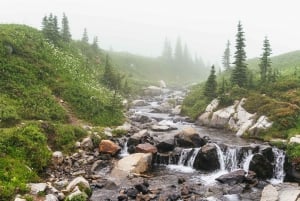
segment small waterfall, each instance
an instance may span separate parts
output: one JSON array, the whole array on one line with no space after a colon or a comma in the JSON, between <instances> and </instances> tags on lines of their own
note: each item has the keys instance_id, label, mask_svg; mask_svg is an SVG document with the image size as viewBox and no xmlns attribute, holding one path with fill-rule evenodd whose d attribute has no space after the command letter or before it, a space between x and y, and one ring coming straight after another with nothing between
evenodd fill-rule
<instances>
[{"instance_id":1,"label":"small waterfall","mask_svg":"<svg viewBox=\"0 0 300 201\"><path fill-rule=\"evenodd\" d=\"M194 148L193 154L192 155L188 161L187 164L187 166L192 167L193 167L194 162L197 155L201 148Z\"/></svg>"},{"instance_id":2,"label":"small waterfall","mask_svg":"<svg viewBox=\"0 0 300 201\"><path fill-rule=\"evenodd\" d=\"M225 166L226 170L232 171L235 170L239 168L238 159L238 152L240 151L239 147L228 147L228 148L225 155Z\"/></svg>"},{"instance_id":3,"label":"small waterfall","mask_svg":"<svg viewBox=\"0 0 300 201\"><path fill-rule=\"evenodd\" d=\"M275 159L274 163L275 163L274 171L273 175L274 174L273 178L270 180L272 184L282 183L284 179L285 175L284 169L285 155L284 151L277 148L272 148L272 150L274 154Z\"/></svg>"},{"instance_id":4,"label":"small waterfall","mask_svg":"<svg viewBox=\"0 0 300 201\"><path fill-rule=\"evenodd\" d=\"M126 139L126 141L122 149L121 148L120 157L124 157L129 155L128 151L126 150L128 150L127 141Z\"/></svg>"},{"instance_id":5,"label":"small waterfall","mask_svg":"<svg viewBox=\"0 0 300 201\"><path fill-rule=\"evenodd\" d=\"M225 164L224 155L221 149L218 145L214 143L215 147L216 146L218 158L220 166L220 168L221 170L225 170Z\"/></svg>"},{"instance_id":6,"label":"small waterfall","mask_svg":"<svg viewBox=\"0 0 300 201\"><path fill-rule=\"evenodd\" d=\"M249 150L247 154L244 158L243 163L243 170L247 172L248 174L250 163L254 155L253 155L251 150Z\"/></svg>"},{"instance_id":7,"label":"small waterfall","mask_svg":"<svg viewBox=\"0 0 300 201\"><path fill-rule=\"evenodd\" d=\"M189 154L192 150L193 149L183 149L180 154L180 159L179 157L178 165L185 165L187 163Z\"/></svg>"}]
</instances>

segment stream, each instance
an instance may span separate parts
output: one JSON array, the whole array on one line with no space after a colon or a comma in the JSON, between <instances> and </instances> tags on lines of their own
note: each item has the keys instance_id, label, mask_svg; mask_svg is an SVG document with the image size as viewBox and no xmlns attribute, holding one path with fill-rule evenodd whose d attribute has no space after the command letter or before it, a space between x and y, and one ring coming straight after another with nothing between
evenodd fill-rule
<instances>
[{"instance_id":1,"label":"stream","mask_svg":"<svg viewBox=\"0 0 300 201\"><path fill-rule=\"evenodd\" d=\"M160 151L153 156L151 170L145 174L150 176L146 177L147 183L152 192L159 192L154 196L143 197L129 200L147 200L170 201L176 200L205 201L220 201L260 200L262 188L269 183L274 184L282 183L285 176L284 168L285 154L282 150L272 147L260 141L246 139L235 136L233 132L198 126L187 118L179 115L175 112L173 107L180 104L185 94L181 91L169 91L160 96L144 98L143 103L137 106L133 106L128 110L127 115L130 120L132 125L141 130L146 128L151 142L160 142L166 139L173 138L178 132L187 128L195 128L201 139L205 139L211 147L215 147L217 154L216 163L219 166L214 170L203 170L195 165L199 152L203 151L204 147L196 147L186 148L176 146L174 150L165 152ZM270 178L263 179L259 179L255 185L243 182L231 183L221 183L215 179L227 173L243 170L247 176L253 174L249 170L250 164L253 158L257 155L264 155L266 149L273 158L273 172ZM144 182L145 178L139 177L132 177L123 180L116 186L105 188L95 188L92 195L91 200L123 200L117 195L121 192L138 183ZM118 158L129 156L128 150L130 149L127 145L128 136L123 139L124 143ZM107 180L113 180L115 179L107 175ZM176 103L170 108L170 102ZM152 125L156 125L155 130ZM141 119L145 119L144 123Z\"/></svg>"}]
</instances>

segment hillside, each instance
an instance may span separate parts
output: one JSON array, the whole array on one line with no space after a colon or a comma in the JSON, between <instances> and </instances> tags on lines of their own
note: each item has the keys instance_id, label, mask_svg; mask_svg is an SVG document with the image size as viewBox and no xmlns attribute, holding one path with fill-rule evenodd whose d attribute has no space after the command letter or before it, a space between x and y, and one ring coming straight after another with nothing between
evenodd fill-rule
<instances>
[{"instance_id":1,"label":"hillside","mask_svg":"<svg viewBox=\"0 0 300 201\"><path fill-rule=\"evenodd\" d=\"M203 63L195 65L191 64L184 64L179 66L175 61L167 61L160 57L154 58L136 55L124 52L109 52L116 67L118 69L125 74L132 80L138 82L142 84L147 84L151 83L153 84L157 84L159 80L164 80L167 84L175 86L182 86L182 84L189 84L205 80L209 72L209 68L205 67Z\"/></svg>"},{"instance_id":2,"label":"hillside","mask_svg":"<svg viewBox=\"0 0 300 201\"><path fill-rule=\"evenodd\" d=\"M16 193L23 193L27 191L26 183L35 181L39 181L39 176L50 162L51 154L49 147L53 150L61 150L67 153L74 149L74 143L87 135L87 131L82 129L82 125L103 126L120 125L124 119L120 96L102 86L99 81L103 70L103 64L97 60L104 61L104 55L93 52L89 45L74 41L56 46L47 40L39 30L24 25L2 24L0 28L0 145L1 152L0 163L0 200L10 200Z\"/></svg>"}]
</instances>

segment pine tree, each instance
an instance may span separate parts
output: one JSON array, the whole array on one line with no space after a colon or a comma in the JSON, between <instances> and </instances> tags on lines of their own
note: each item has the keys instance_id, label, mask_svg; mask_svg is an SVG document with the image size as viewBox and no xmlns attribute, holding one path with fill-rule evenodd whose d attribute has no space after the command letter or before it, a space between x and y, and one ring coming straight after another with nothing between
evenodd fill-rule
<instances>
[{"instance_id":1,"label":"pine tree","mask_svg":"<svg viewBox=\"0 0 300 201\"><path fill-rule=\"evenodd\" d=\"M247 64L245 63L246 59L245 44L245 39L243 29L241 22L239 22L238 27L238 31L236 37L236 51L234 56L235 60L234 62L235 66L232 72L231 79L232 84L235 85L235 84L239 86L240 87L245 87L247 84Z\"/></svg>"},{"instance_id":2,"label":"pine tree","mask_svg":"<svg viewBox=\"0 0 300 201\"><path fill-rule=\"evenodd\" d=\"M85 43L88 43L89 41L87 30L88 29L84 28L83 37L82 35L82 40L81 41Z\"/></svg>"},{"instance_id":3,"label":"pine tree","mask_svg":"<svg viewBox=\"0 0 300 201\"><path fill-rule=\"evenodd\" d=\"M66 15L65 14L64 12L63 14L62 23L61 34L62 40L66 42L70 42L71 38L71 35L69 25L68 19Z\"/></svg>"},{"instance_id":4,"label":"pine tree","mask_svg":"<svg viewBox=\"0 0 300 201\"><path fill-rule=\"evenodd\" d=\"M59 29L57 21L57 17L50 13L48 17L46 16L44 16L42 23L42 31L45 37L47 38L55 44L58 44L61 38L60 39Z\"/></svg>"},{"instance_id":5,"label":"pine tree","mask_svg":"<svg viewBox=\"0 0 300 201\"><path fill-rule=\"evenodd\" d=\"M226 46L226 48L224 52L223 59L222 57L223 66L225 70L229 70L230 68L230 55L231 57L230 52L230 42L228 39Z\"/></svg>"},{"instance_id":6,"label":"pine tree","mask_svg":"<svg viewBox=\"0 0 300 201\"><path fill-rule=\"evenodd\" d=\"M269 41L267 37L266 36L263 42L263 49L262 47L263 52L261 57L260 59L260 63L259 65L260 69L261 81L264 82L268 81L272 81L273 74L271 66L271 61L269 57L270 57L272 49L271 51L271 49Z\"/></svg>"},{"instance_id":7,"label":"pine tree","mask_svg":"<svg viewBox=\"0 0 300 201\"><path fill-rule=\"evenodd\" d=\"M210 74L205 84L204 93L204 95L208 97L210 99L212 99L216 97L217 95L217 84L216 80L215 69L214 65L212 65Z\"/></svg>"}]
</instances>

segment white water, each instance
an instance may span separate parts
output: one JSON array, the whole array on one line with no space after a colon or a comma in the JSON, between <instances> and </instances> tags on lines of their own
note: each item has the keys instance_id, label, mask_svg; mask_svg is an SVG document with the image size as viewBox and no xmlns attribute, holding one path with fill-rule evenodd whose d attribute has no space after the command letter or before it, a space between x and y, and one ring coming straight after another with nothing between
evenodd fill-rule
<instances>
[{"instance_id":1,"label":"white water","mask_svg":"<svg viewBox=\"0 0 300 201\"><path fill-rule=\"evenodd\" d=\"M240 150L239 147L228 147L228 148L225 155L225 168L230 171L231 171L235 170L239 168L238 165L239 165L238 162L237 157L238 157L237 155Z\"/></svg>"},{"instance_id":2,"label":"white water","mask_svg":"<svg viewBox=\"0 0 300 201\"><path fill-rule=\"evenodd\" d=\"M268 180L273 184L278 184L283 182L285 175L284 169L285 155L284 151L277 148L272 148L272 150L274 154L275 159L274 176L271 180Z\"/></svg>"},{"instance_id":3,"label":"white water","mask_svg":"<svg viewBox=\"0 0 300 201\"><path fill-rule=\"evenodd\" d=\"M249 170L250 163L254 155L253 155L251 150L249 150L247 155L246 156L245 158L244 156L243 165L243 169L247 174Z\"/></svg>"},{"instance_id":4,"label":"white water","mask_svg":"<svg viewBox=\"0 0 300 201\"><path fill-rule=\"evenodd\" d=\"M223 153L221 149L218 145L214 143L215 147L216 146L218 158L220 166L220 170L225 170L225 162Z\"/></svg>"},{"instance_id":5,"label":"white water","mask_svg":"<svg viewBox=\"0 0 300 201\"><path fill-rule=\"evenodd\" d=\"M192 167L193 167L194 162L196 157L198 153L201 148L195 148L192 155L188 161L187 164L187 166Z\"/></svg>"},{"instance_id":6,"label":"white water","mask_svg":"<svg viewBox=\"0 0 300 201\"><path fill-rule=\"evenodd\" d=\"M127 139L126 141L122 149L121 148L120 157L124 158L123 157L130 155L129 154L127 150L128 148L127 143Z\"/></svg>"}]
</instances>

